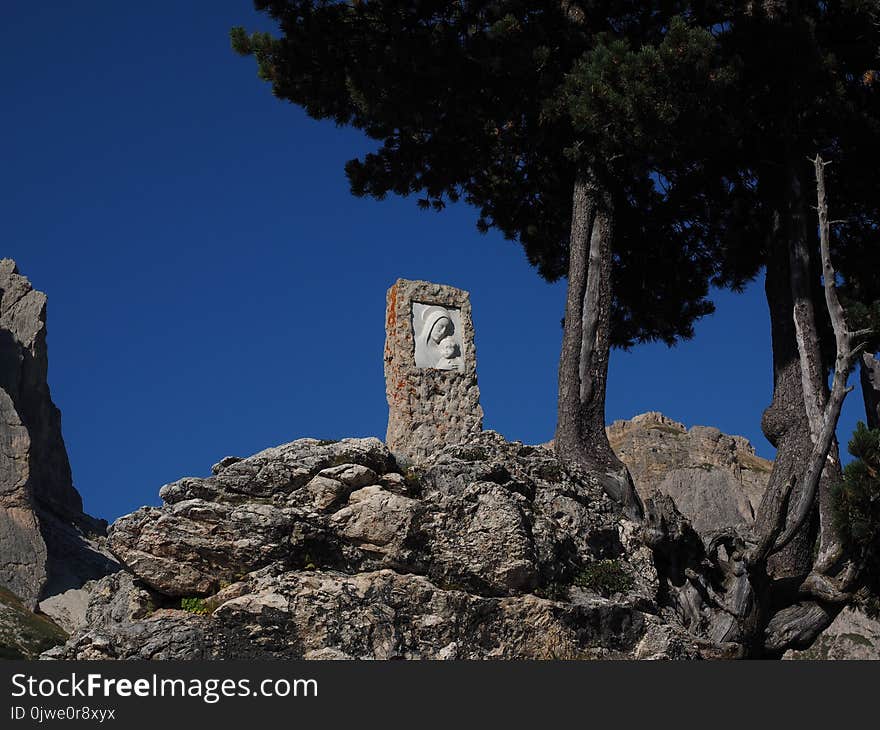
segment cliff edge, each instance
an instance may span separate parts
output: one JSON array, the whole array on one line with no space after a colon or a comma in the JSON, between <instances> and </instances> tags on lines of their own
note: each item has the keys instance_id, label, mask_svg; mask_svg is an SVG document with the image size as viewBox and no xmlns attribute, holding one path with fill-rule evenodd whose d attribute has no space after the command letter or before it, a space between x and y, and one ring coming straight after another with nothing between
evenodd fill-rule
<instances>
[{"instance_id":1,"label":"cliff edge","mask_svg":"<svg viewBox=\"0 0 880 730\"><path fill-rule=\"evenodd\" d=\"M102 546L107 524L84 513L81 497L73 485L70 466L61 431L61 413L52 401L48 381L48 358L46 342L46 295L34 289L9 258L0 260L0 587L13 596L2 602L8 612L20 608L32 610L44 600L46 613L54 613L54 607L69 601L57 597L119 567Z\"/></svg>"}]
</instances>

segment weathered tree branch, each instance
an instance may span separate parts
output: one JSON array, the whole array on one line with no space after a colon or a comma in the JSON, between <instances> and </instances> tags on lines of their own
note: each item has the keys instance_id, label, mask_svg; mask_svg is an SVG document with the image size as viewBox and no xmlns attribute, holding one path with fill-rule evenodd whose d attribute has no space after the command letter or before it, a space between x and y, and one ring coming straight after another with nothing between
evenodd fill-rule
<instances>
[{"instance_id":1,"label":"weathered tree branch","mask_svg":"<svg viewBox=\"0 0 880 730\"><path fill-rule=\"evenodd\" d=\"M602 240L607 223L604 218L605 213L599 209L591 227L587 271L586 288L582 303L581 320L581 336L579 366L580 388L580 399L583 404L589 402L594 393L594 382L589 371L593 361L598 331L600 311L596 304L600 296L601 278L603 274L603 248L608 242Z\"/></svg>"},{"instance_id":2,"label":"weathered tree branch","mask_svg":"<svg viewBox=\"0 0 880 730\"><path fill-rule=\"evenodd\" d=\"M772 552L782 549L794 536L810 515L835 433L844 399L851 389L847 387L848 376L861 349L855 342L854 334L848 330L844 310L837 293L836 274L832 264L830 250L830 229L824 171L827 165L818 154L813 161L816 173L821 260L826 306L830 316L835 337L837 353L831 391L823 410L821 423L816 431L818 435L814 442L799 500L785 529L775 542Z\"/></svg>"}]
</instances>

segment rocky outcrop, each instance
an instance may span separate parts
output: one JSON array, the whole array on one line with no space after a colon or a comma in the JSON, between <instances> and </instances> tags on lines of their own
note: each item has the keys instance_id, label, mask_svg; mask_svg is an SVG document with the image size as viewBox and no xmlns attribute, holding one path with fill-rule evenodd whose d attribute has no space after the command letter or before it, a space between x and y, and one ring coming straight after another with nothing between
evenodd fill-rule
<instances>
[{"instance_id":1,"label":"rocky outcrop","mask_svg":"<svg viewBox=\"0 0 880 730\"><path fill-rule=\"evenodd\" d=\"M0 585L15 594L27 608L33 609L41 599L82 585L86 580L102 576L116 566L99 544L106 525L83 514L81 496L73 486L70 467L61 432L61 416L51 399L47 378L48 364L46 342L46 296L32 288L29 281L19 274L13 261L4 258L0 263Z\"/></svg>"},{"instance_id":2,"label":"rocky outcrop","mask_svg":"<svg viewBox=\"0 0 880 730\"><path fill-rule=\"evenodd\" d=\"M594 476L559 460L549 449L509 442L494 432L485 432L460 445L446 447L416 467L402 467L379 439L299 440L245 458L225 457L206 478L185 478L161 488L163 507L142 509L117 521L109 530L109 547L125 569L58 598L66 612L58 624L71 633L67 642L43 654L48 659L350 659L625 658L656 659L728 658L734 648L699 641L682 629L677 614L661 605L664 584L675 571L657 575L657 556L648 548L651 519L640 527L620 516ZM668 474L709 471L691 464L709 464L731 479L722 484L753 500L763 465L745 441L707 428L689 430L654 413L610 428L623 452L661 489L676 489ZM873 657L880 633L863 613L847 610L808 652L788 656ZM649 501L648 516L681 524L681 539L700 540L666 496ZM751 512L730 510L721 522L706 521L711 528L749 520Z\"/></svg>"},{"instance_id":3,"label":"rocky outcrop","mask_svg":"<svg viewBox=\"0 0 880 730\"><path fill-rule=\"evenodd\" d=\"M750 524L768 482L773 463L756 456L748 441L738 436L728 436L713 428L697 426L689 428L656 412L649 412L627 421L617 421L607 428L612 446L631 471L640 494L645 498L655 490L668 494L701 534L706 535L725 527ZM880 659L880 622L858 608L846 608L808 650L786 652L786 659Z\"/></svg>"},{"instance_id":4,"label":"rocky outcrop","mask_svg":"<svg viewBox=\"0 0 880 730\"><path fill-rule=\"evenodd\" d=\"M692 657L717 654L718 648L696 644L654 603L659 584L651 553L635 538L635 525L620 518L594 477L565 465L546 449L508 442L490 431L464 444L443 449L418 469L401 472L385 445L376 439L348 439L335 443L304 439L246 458L221 460L211 478L184 479L162 488L163 507L145 508L114 523L109 533L110 548L127 569L95 583L83 622L66 644L46 655L58 658L471 658Z\"/></svg>"},{"instance_id":5,"label":"rocky outcrop","mask_svg":"<svg viewBox=\"0 0 880 730\"><path fill-rule=\"evenodd\" d=\"M656 490L672 497L680 511L688 517L699 532L704 533L730 526L752 523L772 469L772 462L758 457L749 442L741 436L727 436L714 427L696 426L689 429L657 412L648 412L627 421L616 421L607 428L610 445L630 470L640 495L645 499Z\"/></svg>"}]
</instances>

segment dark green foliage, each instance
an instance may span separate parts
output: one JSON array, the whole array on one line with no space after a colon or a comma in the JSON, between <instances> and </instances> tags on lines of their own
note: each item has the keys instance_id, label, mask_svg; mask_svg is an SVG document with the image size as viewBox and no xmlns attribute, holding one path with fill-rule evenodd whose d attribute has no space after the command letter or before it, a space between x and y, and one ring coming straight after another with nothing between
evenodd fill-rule
<instances>
[{"instance_id":1,"label":"dark green foliage","mask_svg":"<svg viewBox=\"0 0 880 730\"><path fill-rule=\"evenodd\" d=\"M180 606L181 609L190 613L201 615L205 615L211 612L203 598L195 597L186 597L181 599Z\"/></svg>"},{"instance_id":2,"label":"dark green foliage","mask_svg":"<svg viewBox=\"0 0 880 730\"><path fill-rule=\"evenodd\" d=\"M740 169L743 183L754 191L750 213L757 236L742 239L729 253L731 260L749 258L751 252L764 256L763 248L774 229L784 236L795 236L791 220L777 219L794 184L799 187L810 207L815 199L810 159L818 153L833 163L826 171L832 218L832 258L844 284L841 292L853 319L866 320L864 308L880 298L880 198L876 193L880 163L880 83L876 83L880 42L880 5L874 0L849 2L743 3L729 14L730 26L721 39L725 55L737 69L735 92L731 99L733 133L719 136L718 165L726 171ZM807 217L812 251L818 249L814 212L809 206L799 212ZM777 9L772 14L761 10L772 5ZM833 363L833 344L826 354ZM813 285L819 287L818 265ZM824 317L824 305L816 309ZM826 321L825 335L831 335Z\"/></svg>"},{"instance_id":3,"label":"dark green foliage","mask_svg":"<svg viewBox=\"0 0 880 730\"><path fill-rule=\"evenodd\" d=\"M614 240L612 339L618 347L658 338L668 343L693 334L693 321L712 311L707 282L740 289L764 263L769 236L776 228L793 172L808 195L812 174L806 157L819 152L836 163L827 171L834 216L846 222L833 228L835 260L856 320L880 297L880 196L875 195L880 158L880 87L877 52L880 42L880 11L876 0L844 2L591 2L508 0L441 2L257 0L254 5L279 23L280 36L232 30L233 48L256 58L260 76L271 82L274 95L303 107L312 116L359 128L378 143L376 150L346 167L353 193L381 198L390 193L417 196L420 206L440 211L448 202L464 199L480 210L479 229L495 228L522 245L530 262L550 281L566 275L572 185L577 167L585 167L614 192L617 223Z\"/></svg>"},{"instance_id":4,"label":"dark green foliage","mask_svg":"<svg viewBox=\"0 0 880 730\"><path fill-rule=\"evenodd\" d=\"M717 40L708 30L692 27L680 16L674 16L658 44L637 45L633 40L610 33L599 34L589 51L576 61L571 71L566 75L559 93L548 105L549 112L563 113L569 118L577 136L576 144L565 151L575 160L587 159L592 166L599 159L606 159L612 168L621 168L630 163L636 170L642 169L646 160L655 167L664 167L664 156L672 149L679 150L691 141L681 138L681 120L707 120L702 109L718 99L717 92L734 79L733 70L721 65Z\"/></svg>"},{"instance_id":5,"label":"dark green foliage","mask_svg":"<svg viewBox=\"0 0 880 730\"><path fill-rule=\"evenodd\" d=\"M609 597L617 593L625 593L634 586L634 579L618 559L596 561L587 565L574 577L574 585L598 593L604 597Z\"/></svg>"},{"instance_id":6,"label":"dark green foliage","mask_svg":"<svg viewBox=\"0 0 880 730\"><path fill-rule=\"evenodd\" d=\"M855 559L864 561L863 577L874 596L880 595L880 430L870 430L860 421L847 448L856 459L845 467L842 482L835 488L834 497L838 530L848 544Z\"/></svg>"},{"instance_id":7,"label":"dark green foliage","mask_svg":"<svg viewBox=\"0 0 880 730\"><path fill-rule=\"evenodd\" d=\"M310 2L258 0L255 5L280 23L279 38L233 29L233 48L256 58L261 77L271 81L274 95L303 107L312 116L359 128L379 143L376 150L345 166L353 193L360 196L415 195L421 207L442 211L447 203L465 199L479 210L478 229L496 229L522 245L529 261L550 281L567 273L572 191L577 170L587 168L613 194L615 210L612 340L618 347L658 339L670 344L693 335L693 322L714 310L708 296L710 280L739 287L758 271L755 259L719 270L720 250L729 248L736 215L751 206L733 202L743 189L717 177L704 159L723 126L724 97L734 76L712 31L723 18L725 3L546 2L511 0L486 2Z\"/></svg>"}]
</instances>

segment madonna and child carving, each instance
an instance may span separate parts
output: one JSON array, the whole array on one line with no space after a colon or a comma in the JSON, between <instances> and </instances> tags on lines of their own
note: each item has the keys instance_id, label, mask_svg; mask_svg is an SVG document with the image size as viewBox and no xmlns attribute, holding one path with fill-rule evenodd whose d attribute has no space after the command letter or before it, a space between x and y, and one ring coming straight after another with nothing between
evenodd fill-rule
<instances>
[{"instance_id":1,"label":"madonna and child carving","mask_svg":"<svg viewBox=\"0 0 880 730\"><path fill-rule=\"evenodd\" d=\"M415 363L417 367L444 370L463 370L461 327L461 315L459 309L414 302L412 306L412 320L415 345Z\"/></svg>"}]
</instances>

